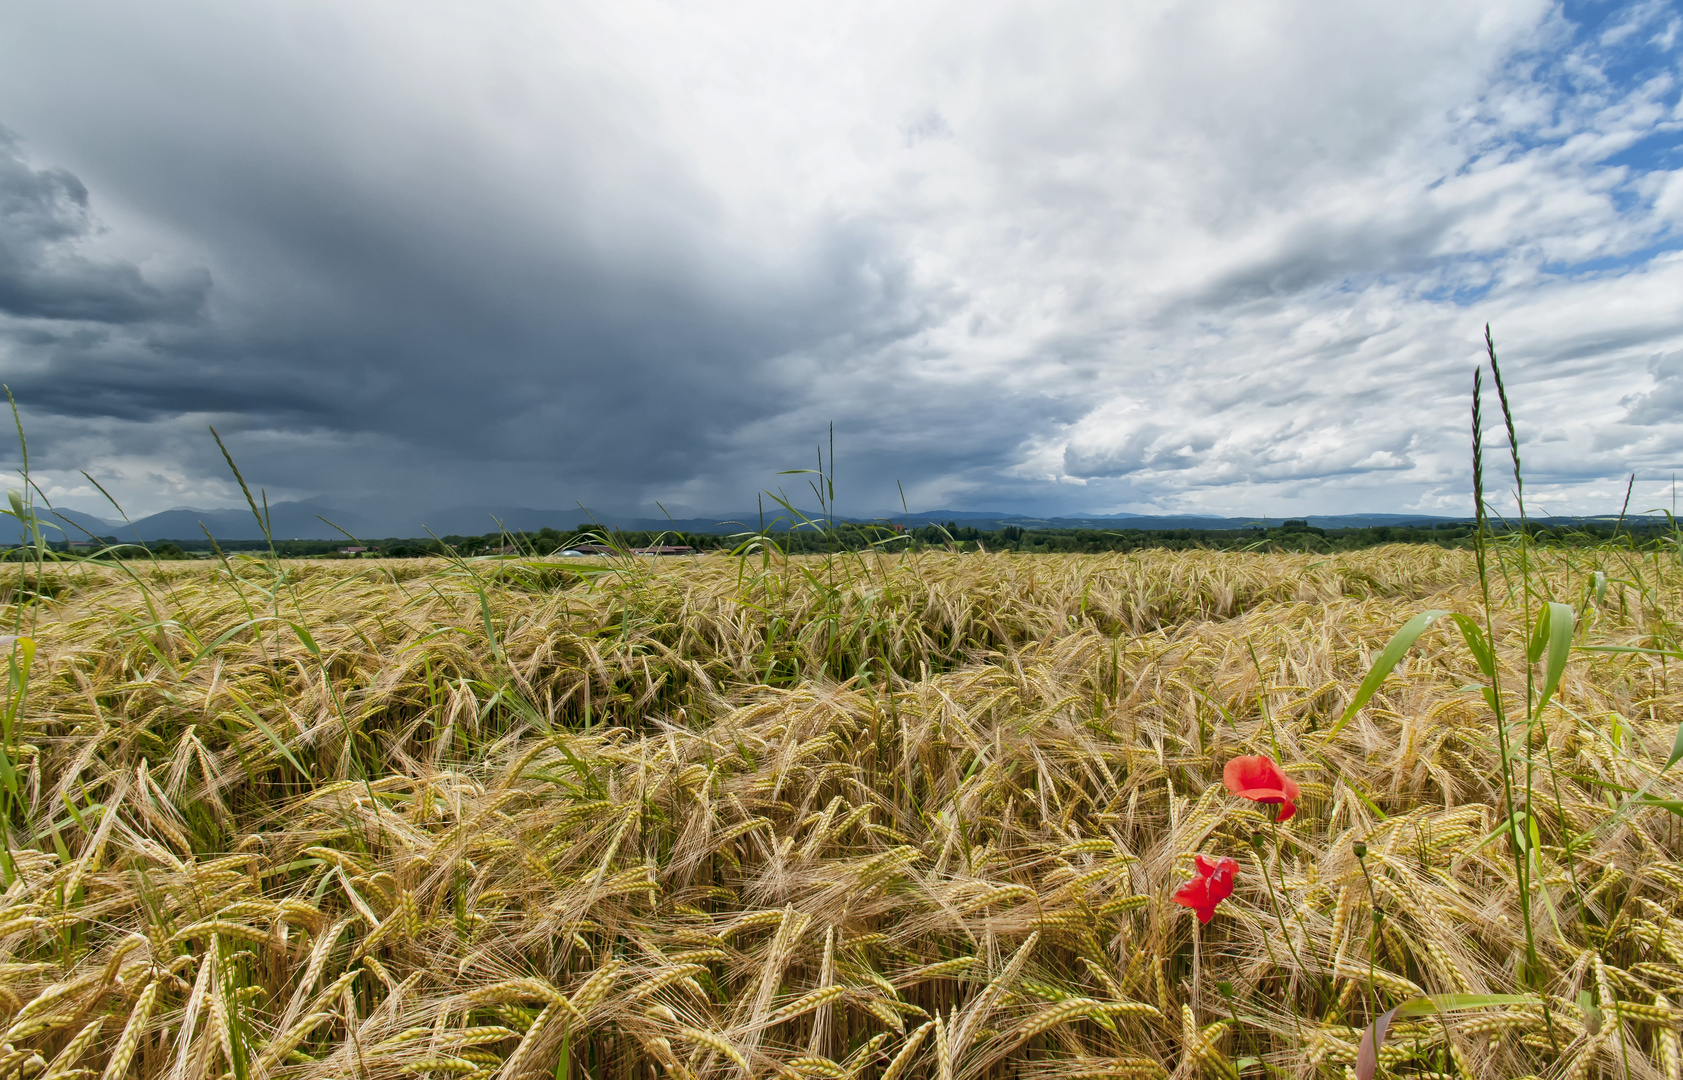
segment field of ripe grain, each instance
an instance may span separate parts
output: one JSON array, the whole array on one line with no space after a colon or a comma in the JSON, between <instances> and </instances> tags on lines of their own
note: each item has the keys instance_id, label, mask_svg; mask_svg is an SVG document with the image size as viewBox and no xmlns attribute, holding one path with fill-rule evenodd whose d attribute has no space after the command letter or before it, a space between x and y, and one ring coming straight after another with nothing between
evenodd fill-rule
<instances>
[{"instance_id":1,"label":"field of ripe grain","mask_svg":"<svg viewBox=\"0 0 1683 1080\"><path fill-rule=\"evenodd\" d=\"M1428 608L1485 617L1472 553L1395 546L1333 557L1202 553L1083 556L938 555L528 562L233 562L8 568L0 579L0 615L35 645L15 645L4 738L8 842L0 929L0 1077L52 1077L760 1077L883 1080L1127 1076L1344 1077L1375 1014L1423 995L1505 995L1432 999L1434 1013L1394 1019L1378 1067L1394 1076L1678 1078L1683 972L1683 763L1665 770L1683 713L1666 654L1571 650L1550 703L1531 714L1558 644L1679 648L1683 582L1675 553L1534 553L1533 595L1573 607L1531 644L1520 567L1498 548L1490 574L1496 662L1487 673L1447 617L1437 621L1345 724L1339 721L1391 635ZM1302 789L1289 822L1223 786L1230 758L1269 755ZM1194 874L1194 854L1237 861L1236 888L1204 926L1172 897Z\"/></svg>"}]
</instances>

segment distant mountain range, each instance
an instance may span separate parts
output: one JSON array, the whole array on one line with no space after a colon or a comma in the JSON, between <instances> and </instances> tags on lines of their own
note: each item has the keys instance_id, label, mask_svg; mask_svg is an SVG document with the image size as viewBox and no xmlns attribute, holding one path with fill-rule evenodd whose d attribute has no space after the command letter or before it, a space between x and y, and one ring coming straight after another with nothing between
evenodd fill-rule
<instances>
[{"instance_id":1,"label":"distant mountain range","mask_svg":"<svg viewBox=\"0 0 1683 1080\"><path fill-rule=\"evenodd\" d=\"M249 509L212 509L176 508L129 522L114 521L75 511L59 509L54 512L63 523L64 539L85 540L89 534L126 541L203 540L207 533L219 540L263 539L263 533ZM356 536L355 524L364 524L331 508L310 503L280 503L270 507L271 532L276 539L330 539L344 536L320 519L332 520Z\"/></svg>"},{"instance_id":2,"label":"distant mountain range","mask_svg":"<svg viewBox=\"0 0 1683 1080\"><path fill-rule=\"evenodd\" d=\"M523 507L455 506L403 520L380 518L311 501L274 504L269 510L270 528L275 539L328 540L352 536L363 539L457 535L476 536L502 529L531 532L547 527L566 532L596 523L609 528L729 534L760 526L759 512L701 518L634 518L592 514L585 510L546 510ZM912 527L950 522L987 532L1010 526L1034 529L1226 530L1281 523L1281 518L1122 514L1048 518L997 512L939 510L849 521L890 521ZM145 517L128 524L70 510L56 511L66 533L63 539L84 540L88 534L146 541L202 540L207 533L219 540L256 540L264 535L249 509L206 509L178 508ZM1308 515L1299 519L1321 528L1398 526L1460 521L1466 518L1410 514L1353 514L1345 515ZM765 516L768 529L788 528L787 514Z\"/></svg>"}]
</instances>

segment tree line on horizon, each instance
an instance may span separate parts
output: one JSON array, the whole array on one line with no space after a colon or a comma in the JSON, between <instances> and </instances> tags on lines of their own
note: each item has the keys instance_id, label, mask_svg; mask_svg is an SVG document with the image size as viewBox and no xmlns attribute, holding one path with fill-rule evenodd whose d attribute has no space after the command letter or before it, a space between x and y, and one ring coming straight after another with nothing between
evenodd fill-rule
<instances>
[{"instance_id":1,"label":"tree line on horizon","mask_svg":"<svg viewBox=\"0 0 1683 1080\"><path fill-rule=\"evenodd\" d=\"M909 528L892 524L844 522L772 532L708 533L678 530L623 530L583 525L569 532L547 527L533 531L495 531L475 536L450 534L438 537L355 540L168 540L141 544L108 537L49 546L92 557L178 559L214 557L218 553L272 551L281 557L394 558L513 556L545 557L571 551L604 556L660 547L702 552L755 553L772 548L786 554L817 554L875 549L893 551L945 550L1061 554L1124 552L1140 550L1198 550L1321 552L1352 551L1396 542L1452 548L1471 547L1474 527L1469 521L1331 528L1311 526L1306 519L1289 519L1277 525L1258 525L1235 529L1146 529L1040 528L1012 525L986 530L952 521ZM1671 521L1641 518L1617 521L1527 522L1525 531L1540 542L1570 547L1598 545L1623 536L1643 546L1676 539ZM1 555L16 558L22 549L15 547Z\"/></svg>"}]
</instances>

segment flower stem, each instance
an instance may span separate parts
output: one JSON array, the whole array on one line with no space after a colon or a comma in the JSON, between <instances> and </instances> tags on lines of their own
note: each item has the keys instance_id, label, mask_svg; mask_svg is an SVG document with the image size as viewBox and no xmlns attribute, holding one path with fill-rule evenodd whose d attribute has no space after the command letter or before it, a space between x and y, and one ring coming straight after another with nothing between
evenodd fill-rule
<instances>
[{"instance_id":1,"label":"flower stem","mask_svg":"<svg viewBox=\"0 0 1683 1080\"><path fill-rule=\"evenodd\" d=\"M1365 878L1370 904L1370 920L1368 958L1368 992L1370 1007L1370 1019L1378 1016L1378 1001L1374 976L1378 931L1382 917L1372 880L1365 862L1365 851L1357 856L1359 865Z\"/></svg>"},{"instance_id":2,"label":"flower stem","mask_svg":"<svg viewBox=\"0 0 1683 1080\"><path fill-rule=\"evenodd\" d=\"M1255 851L1262 870L1266 889L1270 898L1278 926L1297 969L1293 974L1294 980L1298 971L1303 971L1303 964L1296 948L1296 944L1286 927L1278 897L1275 892L1267 864L1260 851ZM1277 858L1279 849L1278 844L1277 823L1274 823L1275 832L1275 853ZM1292 1007L1293 1025L1297 1024L1296 1007ZM1301 1042L1301 1030L1299 1036Z\"/></svg>"}]
</instances>

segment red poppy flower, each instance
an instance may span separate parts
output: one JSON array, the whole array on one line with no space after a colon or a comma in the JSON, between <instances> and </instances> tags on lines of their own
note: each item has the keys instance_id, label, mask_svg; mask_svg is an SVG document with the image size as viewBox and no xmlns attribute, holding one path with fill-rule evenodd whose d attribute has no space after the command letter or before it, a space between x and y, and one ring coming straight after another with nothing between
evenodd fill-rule
<instances>
[{"instance_id":1,"label":"red poppy flower","mask_svg":"<svg viewBox=\"0 0 1683 1080\"><path fill-rule=\"evenodd\" d=\"M1299 785L1284 773L1272 759L1264 755L1234 757L1227 764L1224 771L1224 784L1235 795L1265 804L1282 804L1275 820L1283 823L1296 813L1296 801L1300 794Z\"/></svg>"},{"instance_id":2,"label":"red poppy flower","mask_svg":"<svg viewBox=\"0 0 1683 1080\"><path fill-rule=\"evenodd\" d=\"M1228 856L1212 862L1201 855L1195 855L1196 876L1172 895L1176 903L1194 910L1200 922L1206 924L1212 920L1217 905L1233 893L1237 862Z\"/></svg>"}]
</instances>

